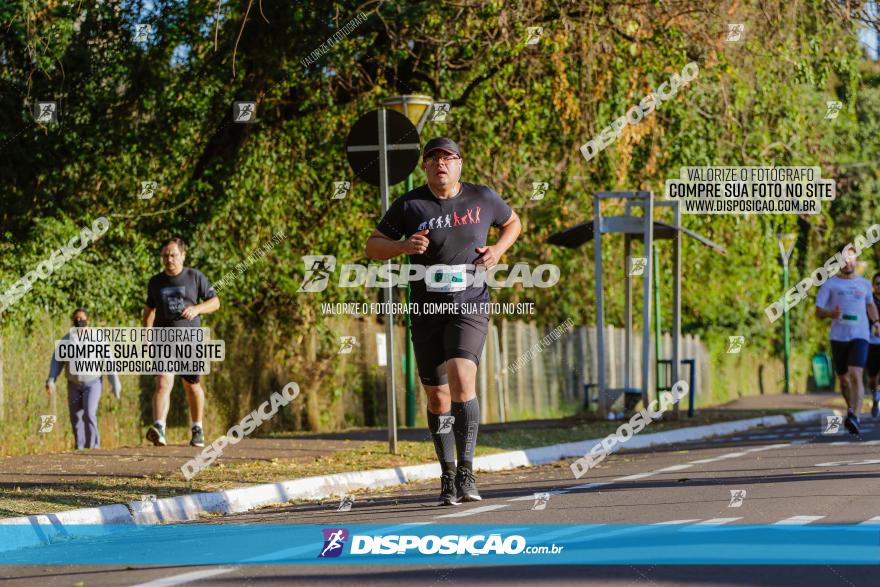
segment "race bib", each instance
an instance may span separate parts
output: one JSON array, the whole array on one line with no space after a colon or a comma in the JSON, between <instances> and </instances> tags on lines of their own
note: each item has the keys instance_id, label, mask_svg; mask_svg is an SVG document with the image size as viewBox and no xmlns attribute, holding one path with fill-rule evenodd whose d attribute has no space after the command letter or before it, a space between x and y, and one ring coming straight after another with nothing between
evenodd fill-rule
<instances>
[{"instance_id":1,"label":"race bib","mask_svg":"<svg viewBox=\"0 0 880 587\"><path fill-rule=\"evenodd\" d=\"M430 292L441 292L446 293L462 291L466 288L467 281L466 264L461 264L457 265L435 265L428 268L425 274L426 289Z\"/></svg>"}]
</instances>

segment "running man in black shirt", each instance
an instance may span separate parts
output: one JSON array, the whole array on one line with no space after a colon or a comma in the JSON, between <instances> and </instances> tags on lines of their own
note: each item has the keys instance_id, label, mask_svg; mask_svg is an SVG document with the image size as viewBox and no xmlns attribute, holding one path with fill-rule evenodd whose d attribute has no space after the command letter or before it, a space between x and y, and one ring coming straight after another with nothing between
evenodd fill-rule
<instances>
[{"instance_id":1,"label":"running man in black shirt","mask_svg":"<svg viewBox=\"0 0 880 587\"><path fill-rule=\"evenodd\" d=\"M425 308L428 304L459 303L479 310L440 315L420 313L412 316L412 337L420 378L428 396L427 420L442 471L440 504L448 505L480 500L473 473L473 461L480 415L476 392L477 367L488 328L488 316L485 306L489 299L485 278L472 281L475 272L483 272L493 267L520 235L521 225L518 215L489 187L460 182L462 159L458 145L448 138L434 138L427 143L423 152L423 163L428 182L395 200L367 242L366 253L371 259L385 260L407 253L411 264L425 266L425 281L411 281L411 302ZM490 226L500 227L500 236L494 245L485 245Z\"/></svg>"},{"instance_id":2,"label":"running man in black shirt","mask_svg":"<svg viewBox=\"0 0 880 587\"><path fill-rule=\"evenodd\" d=\"M150 279L143 317L143 326L147 328L156 327L199 327L201 323L200 315L212 313L220 308L220 302L214 289L201 271L183 266L186 256L186 246L182 239L172 238L167 241L162 249L162 258L165 270ZM166 446L165 428L174 376L173 372L157 375L153 400L154 424L148 429L146 437L157 446ZM200 374L181 375L186 393L191 419L191 446L204 447L203 421L205 398L204 390L200 382Z\"/></svg>"}]
</instances>

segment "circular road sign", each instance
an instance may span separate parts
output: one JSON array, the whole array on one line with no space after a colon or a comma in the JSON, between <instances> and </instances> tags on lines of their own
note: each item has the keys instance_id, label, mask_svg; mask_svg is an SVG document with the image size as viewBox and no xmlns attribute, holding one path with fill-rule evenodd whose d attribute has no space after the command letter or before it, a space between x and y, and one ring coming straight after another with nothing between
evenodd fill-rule
<instances>
[{"instance_id":1,"label":"circular road sign","mask_svg":"<svg viewBox=\"0 0 880 587\"><path fill-rule=\"evenodd\" d=\"M387 173L387 185L394 185L404 180L417 165L420 157L419 134L412 122L401 113L391 110L385 110L386 144L388 166ZM346 144L346 150L348 162L357 176L371 185L379 186L381 182L379 160L379 110L374 110L365 114L352 126Z\"/></svg>"}]
</instances>

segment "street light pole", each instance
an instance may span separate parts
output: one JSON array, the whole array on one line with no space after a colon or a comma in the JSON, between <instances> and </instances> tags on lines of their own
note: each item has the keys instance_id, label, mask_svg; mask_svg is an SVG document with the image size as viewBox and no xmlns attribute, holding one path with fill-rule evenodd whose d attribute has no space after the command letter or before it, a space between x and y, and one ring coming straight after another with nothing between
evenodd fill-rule
<instances>
[{"instance_id":1,"label":"street light pole","mask_svg":"<svg viewBox=\"0 0 880 587\"><path fill-rule=\"evenodd\" d=\"M789 285L789 259L796 241L796 235L792 234L778 234L777 238L783 266L783 292L787 292ZM783 303L784 331L784 394L790 394L790 326L789 311L787 305Z\"/></svg>"},{"instance_id":2,"label":"street light pole","mask_svg":"<svg viewBox=\"0 0 880 587\"><path fill-rule=\"evenodd\" d=\"M414 349L411 339L411 320L409 312L405 313L405 334L406 346L404 366L405 370L406 393L405 398L405 426L410 427L415 427L416 381L416 374ZM382 101L382 106L400 112L409 118L420 132L426 122L433 103L433 97L422 95L403 95L392 97ZM405 189L409 193L413 188L412 173L406 177ZM410 304L410 289L407 285L405 303Z\"/></svg>"}]
</instances>

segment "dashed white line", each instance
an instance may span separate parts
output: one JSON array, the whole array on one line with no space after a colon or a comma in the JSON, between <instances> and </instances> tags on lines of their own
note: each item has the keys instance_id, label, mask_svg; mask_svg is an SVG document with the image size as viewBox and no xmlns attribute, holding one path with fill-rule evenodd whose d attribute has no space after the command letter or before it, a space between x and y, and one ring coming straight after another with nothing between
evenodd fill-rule
<instances>
[{"instance_id":1,"label":"dashed white line","mask_svg":"<svg viewBox=\"0 0 880 587\"><path fill-rule=\"evenodd\" d=\"M682 464L680 465L675 465L661 469L654 472L659 473L679 471L693 467L693 464Z\"/></svg>"},{"instance_id":2,"label":"dashed white line","mask_svg":"<svg viewBox=\"0 0 880 587\"><path fill-rule=\"evenodd\" d=\"M652 476L657 473L655 471L650 472L635 474L614 479L613 482L626 481L631 481L641 479Z\"/></svg>"},{"instance_id":3,"label":"dashed white line","mask_svg":"<svg viewBox=\"0 0 880 587\"><path fill-rule=\"evenodd\" d=\"M506 504L495 504L493 505L488 505L449 514L434 516L435 519L446 518L457 518L464 517L508 507L510 507Z\"/></svg>"},{"instance_id":4,"label":"dashed white line","mask_svg":"<svg viewBox=\"0 0 880 587\"><path fill-rule=\"evenodd\" d=\"M702 521L697 523L696 525L721 525L733 522L744 518L740 517L729 517L727 518L715 518Z\"/></svg>"},{"instance_id":5,"label":"dashed white line","mask_svg":"<svg viewBox=\"0 0 880 587\"><path fill-rule=\"evenodd\" d=\"M874 517L869 519L865 521L860 523L859 525L880 525L880 516L876 516Z\"/></svg>"},{"instance_id":6,"label":"dashed white line","mask_svg":"<svg viewBox=\"0 0 880 587\"><path fill-rule=\"evenodd\" d=\"M227 567L229 568L209 569L195 571L152 581L134 586L132 587L169 587L209 578L230 572L237 569L237 567Z\"/></svg>"},{"instance_id":7,"label":"dashed white line","mask_svg":"<svg viewBox=\"0 0 880 587\"><path fill-rule=\"evenodd\" d=\"M818 516L798 515L787 518L774 523L773 525L806 525L818 520L825 518L827 516Z\"/></svg>"}]
</instances>

